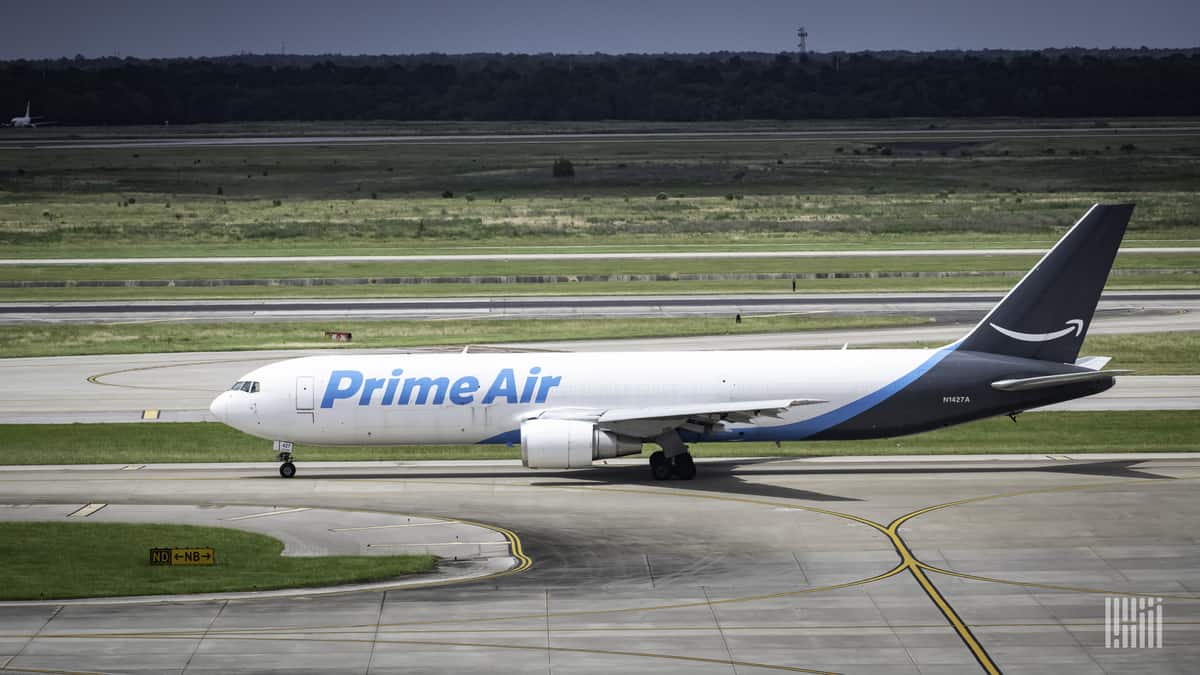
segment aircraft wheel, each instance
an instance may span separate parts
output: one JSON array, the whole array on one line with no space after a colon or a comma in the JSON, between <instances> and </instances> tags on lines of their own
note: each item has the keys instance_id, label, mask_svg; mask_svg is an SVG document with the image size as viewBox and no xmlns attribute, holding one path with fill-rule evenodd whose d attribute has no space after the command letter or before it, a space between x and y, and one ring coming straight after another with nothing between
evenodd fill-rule
<instances>
[{"instance_id":1,"label":"aircraft wheel","mask_svg":"<svg viewBox=\"0 0 1200 675\"><path fill-rule=\"evenodd\" d=\"M696 467L693 459L689 452L673 457L672 472L677 478L684 480L690 480L694 478L696 474Z\"/></svg>"},{"instance_id":2,"label":"aircraft wheel","mask_svg":"<svg viewBox=\"0 0 1200 675\"><path fill-rule=\"evenodd\" d=\"M672 468L665 455L662 451L656 451L650 455L649 461L652 474L655 480L665 480L669 478L672 472Z\"/></svg>"},{"instance_id":3,"label":"aircraft wheel","mask_svg":"<svg viewBox=\"0 0 1200 675\"><path fill-rule=\"evenodd\" d=\"M278 470L282 478L290 478L294 476L296 472L296 466L290 461L282 464Z\"/></svg>"}]
</instances>

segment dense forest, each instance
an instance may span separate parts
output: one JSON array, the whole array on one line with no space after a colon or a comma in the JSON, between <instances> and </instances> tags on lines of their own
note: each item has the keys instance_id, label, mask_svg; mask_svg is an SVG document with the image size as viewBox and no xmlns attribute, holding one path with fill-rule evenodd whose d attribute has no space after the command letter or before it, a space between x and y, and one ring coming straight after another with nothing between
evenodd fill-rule
<instances>
[{"instance_id":1,"label":"dense forest","mask_svg":"<svg viewBox=\"0 0 1200 675\"><path fill-rule=\"evenodd\" d=\"M713 121L755 119L854 118L909 116L1124 116L1200 114L1200 53L1196 50L1057 50L1040 52L982 52L799 54L722 53L689 55L427 55L376 57L253 55L207 59L71 59L0 62L0 112L17 114L32 99L35 112L67 125L106 125L291 120L576 120Z\"/></svg>"}]
</instances>

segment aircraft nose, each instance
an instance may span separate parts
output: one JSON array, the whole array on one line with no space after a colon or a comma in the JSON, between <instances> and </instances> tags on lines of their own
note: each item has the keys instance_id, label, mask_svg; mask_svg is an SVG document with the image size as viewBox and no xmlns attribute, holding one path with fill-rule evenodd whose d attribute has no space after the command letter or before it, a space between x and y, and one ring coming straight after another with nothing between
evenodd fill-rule
<instances>
[{"instance_id":1,"label":"aircraft nose","mask_svg":"<svg viewBox=\"0 0 1200 675\"><path fill-rule=\"evenodd\" d=\"M214 398L209 408L211 413L220 421L225 421L227 413L228 403L227 391Z\"/></svg>"}]
</instances>

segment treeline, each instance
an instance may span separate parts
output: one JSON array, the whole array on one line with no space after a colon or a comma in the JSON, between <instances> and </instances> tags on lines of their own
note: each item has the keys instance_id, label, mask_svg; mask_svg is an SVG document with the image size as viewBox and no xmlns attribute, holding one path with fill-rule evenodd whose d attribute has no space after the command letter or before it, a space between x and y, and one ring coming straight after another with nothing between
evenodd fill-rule
<instances>
[{"instance_id":1,"label":"treeline","mask_svg":"<svg viewBox=\"0 0 1200 675\"><path fill-rule=\"evenodd\" d=\"M605 55L430 55L391 57L301 57L253 55L215 59L75 59L0 62L1 114L22 112L26 99L33 101L34 112L64 124L105 125L295 120L535 120L558 121L599 120L692 121L920 116L1131 116L1200 114L1200 54L1195 51L1061 50L1050 52L977 52L820 54L803 57L795 54Z\"/></svg>"}]
</instances>

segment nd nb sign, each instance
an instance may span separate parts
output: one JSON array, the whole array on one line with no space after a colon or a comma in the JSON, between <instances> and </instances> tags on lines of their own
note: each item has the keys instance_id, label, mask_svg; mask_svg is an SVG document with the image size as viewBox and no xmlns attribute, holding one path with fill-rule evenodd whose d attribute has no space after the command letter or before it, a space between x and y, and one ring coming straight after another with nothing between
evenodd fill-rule
<instances>
[{"instance_id":1,"label":"nd nb sign","mask_svg":"<svg viewBox=\"0 0 1200 675\"><path fill-rule=\"evenodd\" d=\"M150 550L150 565L190 566L198 565L207 566L214 565L216 560L214 548L155 548Z\"/></svg>"}]
</instances>

